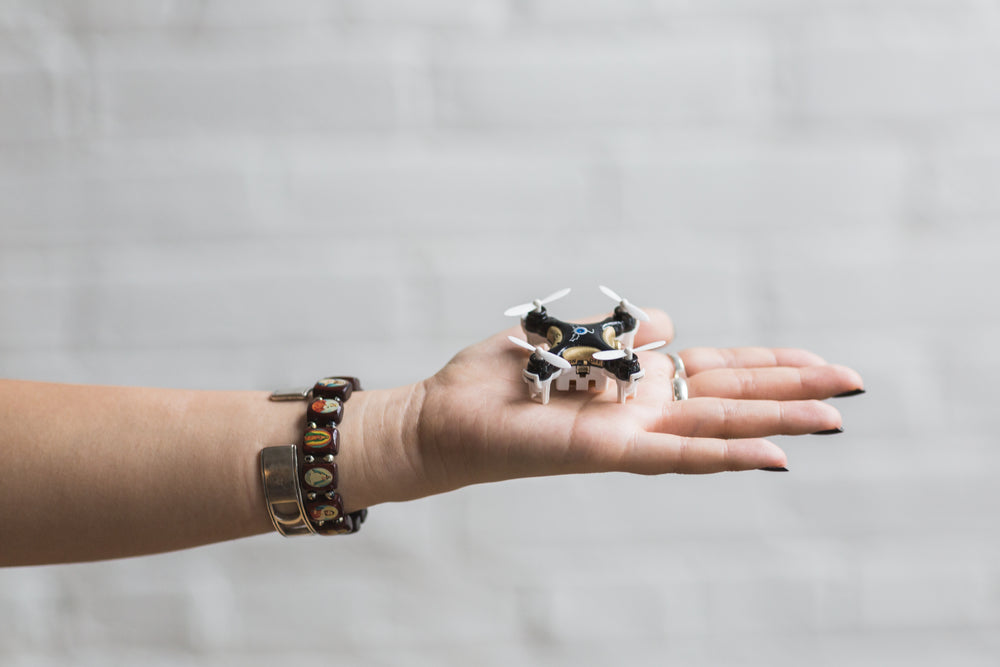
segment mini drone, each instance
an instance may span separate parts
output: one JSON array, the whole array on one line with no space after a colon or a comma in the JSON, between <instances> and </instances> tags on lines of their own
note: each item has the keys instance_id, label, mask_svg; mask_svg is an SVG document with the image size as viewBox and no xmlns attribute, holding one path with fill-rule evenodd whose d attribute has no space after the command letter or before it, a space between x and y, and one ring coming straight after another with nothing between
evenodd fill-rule
<instances>
[{"instance_id":1,"label":"mini drone","mask_svg":"<svg viewBox=\"0 0 1000 667\"><path fill-rule=\"evenodd\" d=\"M651 319L646 313L605 286L599 286L602 292L618 303L612 315L598 322L590 323L565 322L548 314L544 305L566 296L570 291L568 287L544 298L510 308L503 314L520 317L527 341L509 335L512 342L533 353L522 373L532 399L540 398L542 404L548 404L553 380L557 390L568 391L573 387L580 392L590 389L605 391L608 379L616 381L618 402L625 403L627 398L636 395L636 383L645 375L634 352L659 348L667 343L662 340L633 348L633 341L640 322Z\"/></svg>"}]
</instances>

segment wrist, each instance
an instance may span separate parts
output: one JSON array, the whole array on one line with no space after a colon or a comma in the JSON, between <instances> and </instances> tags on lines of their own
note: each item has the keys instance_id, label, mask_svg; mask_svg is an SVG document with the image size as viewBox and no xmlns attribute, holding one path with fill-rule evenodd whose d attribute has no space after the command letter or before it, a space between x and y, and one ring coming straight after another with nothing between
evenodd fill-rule
<instances>
[{"instance_id":1,"label":"wrist","mask_svg":"<svg viewBox=\"0 0 1000 667\"><path fill-rule=\"evenodd\" d=\"M351 399L349 409L340 425L342 444L338 457L340 470L340 485L345 511L349 512L387 502L409 500L426 495L417 441L418 427L424 392L422 382L393 389L355 392Z\"/></svg>"}]
</instances>

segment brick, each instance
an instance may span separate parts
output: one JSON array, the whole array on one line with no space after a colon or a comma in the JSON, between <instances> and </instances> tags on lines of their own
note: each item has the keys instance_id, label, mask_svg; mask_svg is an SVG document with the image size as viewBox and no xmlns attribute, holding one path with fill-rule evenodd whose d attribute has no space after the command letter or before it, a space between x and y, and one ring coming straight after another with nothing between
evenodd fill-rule
<instances>
[{"instance_id":1,"label":"brick","mask_svg":"<svg viewBox=\"0 0 1000 667\"><path fill-rule=\"evenodd\" d=\"M994 63L999 55L993 23L970 16L957 15L938 20L910 21L905 30L900 30L898 18L856 20L839 18L812 24L798 33L796 48L788 55L795 60L789 63L792 95L788 101L793 114L809 120L873 123L925 123L937 119L973 118L1000 110L1000 92L994 84Z\"/></svg>"},{"instance_id":2,"label":"brick","mask_svg":"<svg viewBox=\"0 0 1000 667\"><path fill-rule=\"evenodd\" d=\"M1000 214L1000 193L995 185L1000 177L1000 140L995 129L984 128L967 134L958 140L944 145L932 152L929 165L930 177L929 205L933 222L943 229L959 224L977 227Z\"/></svg>"},{"instance_id":3,"label":"brick","mask_svg":"<svg viewBox=\"0 0 1000 667\"><path fill-rule=\"evenodd\" d=\"M753 32L674 36L671 40L635 39L623 44L609 39L527 38L488 42L458 43L435 54L435 90L439 99L439 118L444 127L477 128L571 129L639 124L654 127L677 122L717 122L738 117L745 119L765 119L771 111L771 55L765 40Z\"/></svg>"},{"instance_id":4,"label":"brick","mask_svg":"<svg viewBox=\"0 0 1000 667\"><path fill-rule=\"evenodd\" d=\"M992 628L1000 619L1000 608L989 591L997 575L995 566L980 554L972 551L982 538L969 536L960 541L940 538L948 536L939 534L937 538L922 536L907 540L878 540L870 544L859 577L862 611L859 621L872 628L973 627ZM924 556L918 560L908 556L915 549L921 550Z\"/></svg>"},{"instance_id":5,"label":"brick","mask_svg":"<svg viewBox=\"0 0 1000 667\"><path fill-rule=\"evenodd\" d=\"M725 627L736 633L759 631L790 630L809 630L818 626L819 606L819 584L815 581L798 582L761 577L754 581L746 582L726 581L710 587L707 597L708 626L716 628Z\"/></svg>"},{"instance_id":6,"label":"brick","mask_svg":"<svg viewBox=\"0 0 1000 667\"><path fill-rule=\"evenodd\" d=\"M194 283L135 287L124 285L99 285L91 321L96 342L101 346L156 345L167 343L192 343L222 345L232 340L332 341L342 329L342 314L361 307L362 295L342 295L336 310L317 307L315 293L310 293L297 282L277 283L273 280L262 279L249 281L226 281L209 291L204 284ZM368 284L367 297L384 303L375 284ZM391 321L374 319L370 325L376 330L386 329ZM269 322L266 330L262 328L261 321ZM184 305L167 308L171 302Z\"/></svg>"},{"instance_id":7,"label":"brick","mask_svg":"<svg viewBox=\"0 0 1000 667\"><path fill-rule=\"evenodd\" d=\"M586 25L597 23L603 26L620 24L631 25L639 25L652 19L656 16L651 2L640 0L611 3L594 0L575 2L571 0L530 0L521 3L525 16L533 23L565 25Z\"/></svg>"},{"instance_id":8,"label":"brick","mask_svg":"<svg viewBox=\"0 0 1000 667\"><path fill-rule=\"evenodd\" d=\"M513 626L513 603L508 593L477 585L465 585L433 563L419 564L411 561L406 569L411 575L401 572L394 584L383 573L371 578L355 571L353 583L341 580L304 588L299 583L299 576L287 577L277 598L288 608L298 610L296 615L272 620L275 633L260 634L249 630L267 622L268 600L275 599L275 592L264 587L249 587L238 593L234 641L237 645L275 651L284 645L280 635L286 632L319 633L349 648L369 645L396 646L420 646L447 641L452 632L468 640L509 638L509 628ZM329 611L333 603L339 608L355 610L352 614L335 616L336 623L332 623ZM369 618L382 618L381 624L367 623ZM480 605L470 604L477 599Z\"/></svg>"},{"instance_id":9,"label":"brick","mask_svg":"<svg viewBox=\"0 0 1000 667\"><path fill-rule=\"evenodd\" d=\"M3 92L5 103L0 106L0 142L50 139L56 135L56 93L53 89L53 83L40 71L32 72L24 71L4 72L0 71L0 88ZM16 100L15 104L9 101Z\"/></svg>"},{"instance_id":10,"label":"brick","mask_svg":"<svg viewBox=\"0 0 1000 667\"><path fill-rule=\"evenodd\" d=\"M111 132L130 134L162 134L201 128L219 132L317 128L387 128L394 124L394 97L390 73L377 67L343 67L321 64L313 67L290 68L262 67L251 71L203 66L195 70L172 72L135 71L110 73L102 77L102 120Z\"/></svg>"},{"instance_id":11,"label":"brick","mask_svg":"<svg viewBox=\"0 0 1000 667\"><path fill-rule=\"evenodd\" d=\"M3 311L3 316L0 320L0 346L9 349L13 347L30 348L49 348L61 345L70 345L75 337L78 311L76 295L70 289L54 295L49 290L34 288L14 289L0 286L0 307Z\"/></svg>"},{"instance_id":12,"label":"brick","mask_svg":"<svg viewBox=\"0 0 1000 667\"><path fill-rule=\"evenodd\" d=\"M851 478L826 481L817 480L786 482L776 490L786 493L785 502L795 496L795 508L787 513L788 524L843 536L871 537L882 533L903 536L921 535L931 524L967 539L986 528L988 513L1000 506L1000 496L991 489L989 480L982 475L947 476L930 472L923 474L894 475L890 469L869 467L858 470ZM794 487L807 482L812 490L806 495ZM923 495L906 492L916 486L924 490ZM975 506L978 510L971 513L962 508Z\"/></svg>"},{"instance_id":13,"label":"brick","mask_svg":"<svg viewBox=\"0 0 1000 667\"><path fill-rule=\"evenodd\" d=\"M597 226L588 209L596 179L592 164L584 157L548 153L528 146L509 148L493 144L415 150L363 145L313 145L287 150L282 168L287 182L289 206L295 217L309 226L337 224L366 232L423 235L482 233L489 229L504 235L513 232L522 234L522 248L535 230L581 222L585 229Z\"/></svg>"},{"instance_id":14,"label":"brick","mask_svg":"<svg viewBox=\"0 0 1000 667\"><path fill-rule=\"evenodd\" d=\"M708 137L699 142L690 139L626 146L620 152L625 222L643 231L689 227L730 232L746 231L752 239L754 229L778 229L801 233L826 228L851 229L875 226L891 229L901 224L908 165L904 155L892 145L878 146L870 143L784 142L759 143L730 137L725 141Z\"/></svg>"},{"instance_id":15,"label":"brick","mask_svg":"<svg viewBox=\"0 0 1000 667\"><path fill-rule=\"evenodd\" d=\"M392 23L404 25L459 26L489 25L504 19L508 11L504 3L497 0L479 0L475 2L461 2L457 0L434 0L416 6L396 0L381 0L365 3L352 1L332 4L321 0L292 0L279 7L264 0L210 0L206 2L187 0L127 2L102 0L83 0L78 2L49 3L58 7L50 16L61 23L93 30L130 30L148 28L258 27L271 29L281 26L306 26L320 24Z\"/></svg>"},{"instance_id":16,"label":"brick","mask_svg":"<svg viewBox=\"0 0 1000 667\"><path fill-rule=\"evenodd\" d=\"M662 600L658 590L647 586L603 586L598 580L580 588L559 588L551 592L548 602L548 627L534 628L536 632L544 632L559 644L593 643L598 636L601 641L625 641L655 637L659 635L665 622Z\"/></svg>"},{"instance_id":17,"label":"brick","mask_svg":"<svg viewBox=\"0 0 1000 667\"><path fill-rule=\"evenodd\" d=\"M990 319L980 306L977 286L992 283L996 274L991 257L997 244L986 235L975 249L971 247L961 252L946 252L949 242L944 238L910 250L906 258L895 263L887 257L885 262L864 262L847 271L831 268L813 271L808 277L796 279L792 275L804 276L788 268L772 279L778 314L776 329L802 329L808 321L814 326L831 326L846 330L863 326L890 335L899 332L901 327L920 327L912 330L935 336L940 327L962 326L965 331L972 331ZM944 274L950 276L947 283L938 278Z\"/></svg>"},{"instance_id":18,"label":"brick","mask_svg":"<svg viewBox=\"0 0 1000 667\"><path fill-rule=\"evenodd\" d=\"M693 4L686 0L651 0L650 4L662 18L691 17L711 17L716 20L757 19L781 19L805 17L849 17L860 16L866 19L893 17L899 20L912 20L915 16L927 20L943 20L952 19L957 15L975 15L982 12L982 7L974 0L960 0L951 4L946 0L881 0L875 4L861 0L825 0L807 5L790 0L751 0L735 6L722 0L710 0Z\"/></svg>"},{"instance_id":19,"label":"brick","mask_svg":"<svg viewBox=\"0 0 1000 667\"><path fill-rule=\"evenodd\" d=\"M511 11L508 3L498 0L433 0L429 2L416 4L400 0L377 0L369 2L362 0L350 0L344 3L344 12L348 21L369 24L396 24L411 27L417 26L501 29L509 20Z\"/></svg>"},{"instance_id":20,"label":"brick","mask_svg":"<svg viewBox=\"0 0 1000 667\"><path fill-rule=\"evenodd\" d=\"M801 518L782 504L782 495L789 492L784 483L760 473L705 477L667 476L649 478L622 474L558 477L541 480L522 480L471 488L463 493L467 517L463 530L472 544L494 543L498 540L517 547L567 545L580 549L606 546L617 541L675 545L680 538L691 539L724 533L730 540L758 534L783 521L794 522ZM505 521L504 517L532 517L529 521Z\"/></svg>"},{"instance_id":21,"label":"brick","mask_svg":"<svg viewBox=\"0 0 1000 667\"><path fill-rule=\"evenodd\" d=\"M131 645L148 649L154 646L160 646L173 651L182 650L189 645L190 627L190 600L183 595L123 594L88 599L86 614L73 614L75 629L78 637L84 637L93 645Z\"/></svg>"},{"instance_id":22,"label":"brick","mask_svg":"<svg viewBox=\"0 0 1000 667\"><path fill-rule=\"evenodd\" d=\"M245 166L230 157L220 159L232 146L154 143L108 144L100 150L91 151L60 148L9 157L10 177L5 179L4 196L0 198L0 212L10 224L1 232L7 243L36 244L111 244L138 238L174 241L189 236L225 238L247 234L256 219L255 196ZM191 197L192 188L198 187L203 196Z\"/></svg>"},{"instance_id":23,"label":"brick","mask_svg":"<svg viewBox=\"0 0 1000 667\"><path fill-rule=\"evenodd\" d=\"M59 614L59 598L55 582L46 574L18 568L5 570L0 577L0 613L6 622L0 626L0 651L7 655L14 655L44 651L60 641L57 633L53 632L52 619Z\"/></svg>"},{"instance_id":24,"label":"brick","mask_svg":"<svg viewBox=\"0 0 1000 667\"><path fill-rule=\"evenodd\" d=\"M224 26L253 26L271 28L284 25L296 25L335 20L342 15L337 7L321 0L291 0L280 9L268 2L259 0L211 0L204 2L189 0L172 0L168 2L145 0L138 2L98 0L86 0L82 2L61 2L62 13L76 25L104 32L109 29L128 30L147 28L161 29L166 27L197 28Z\"/></svg>"},{"instance_id":25,"label":"brick","mask_svg":"<svg viewBox=\"0 0 1000 667\"><path fill-rule=\"evenodd\" d=\"M98 112L103 129L112 134L153 136L186 132L224 134L255 132L385 130L399 124L406 79L414 60L407 44L389 44L385 49L366 41L330 40L311 39L292 29L274 38L261 40L251 33L207 33L204 37L183 42L183 49L169 37L153 41L123 37L102 41L95 55L99 81Z\"/></svg>"}]
</instances>

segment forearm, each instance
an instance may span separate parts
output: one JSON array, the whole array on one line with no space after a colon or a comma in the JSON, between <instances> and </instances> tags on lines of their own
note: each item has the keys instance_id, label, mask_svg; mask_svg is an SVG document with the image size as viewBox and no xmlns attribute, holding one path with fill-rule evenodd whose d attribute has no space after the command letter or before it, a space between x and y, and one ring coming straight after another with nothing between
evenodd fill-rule
<instances>
[{"instance_id":1,"label":"forearm","mask_svg":"<svg viewBox=\"0 0 1000 667\"><path fill-rule=\"evenodd\" d=\"M272 531L264 504L256 454L268 444L295 443L302 434L303 404L269 402L265 392L226 392L67 385L0 380L0 564L9 565L91 560L166 551Z\"/></svg>"}]
</instances>

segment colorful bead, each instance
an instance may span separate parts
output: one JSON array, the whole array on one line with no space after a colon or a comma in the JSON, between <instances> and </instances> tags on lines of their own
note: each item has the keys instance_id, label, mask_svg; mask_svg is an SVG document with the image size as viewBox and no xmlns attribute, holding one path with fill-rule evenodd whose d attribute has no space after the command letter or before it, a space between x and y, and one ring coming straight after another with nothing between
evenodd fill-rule
<instances>
[{"instance_id":1,"label":"colorful bead","mask_svg":"<svg viewBox=\"0 0 1000 667\"><path fill-rule=\"evenodd\" d=\"M317 521L332 521L340 516L340 511L335 505L329 504L321 504L313 507L309 510L312 520Z\"/></svg>"},{"instance_id":2,"label":"colorful bead","mask_svg":"<svg viewBox=\"0 0 1000 667\"><path fill-rule=\"evenodd\" d=\"M329 456L339 454L339 443L340 441L339 432L335 425L330 424L328 427L320 428L316 428L307 430L303 438L303 454L315 457L316 460L321 460L330 461Z\"/></svg>"},{"instance_id":3,"label":"colorful bead","mask_svg":"<svg viewBox=\"0 0 1000 667\"><path fill-rule=\"evenodd\" d=\"M317 397L328 398L335 398L341 401L347 401L355 387L349 378L335 377L329 377L323 379L316 383L313 389L313 395Z\"/></svg>"},{"instance_id":4,"label":"colorful bead","mask_svg":"<svg viewBox=\"0 0 1000 667\"><path fill-rule=\"evenodd\" d=\"M362 391L361 381L357 378L352 376L337 376L336 375L337 379L342 379L350 382L353 388L353 391Z\"/></svg>"},{"instance_id":5,"label":"colorful bead","mask_svg":"<svg viewBox=\"0 0 1000 667\"><path fill-rule=\"evenodd\" d=\"M333 414L341 410L341 406L339 401L335 399L315 399L311 405L313 411L319 414Z\"/></svg>"},{"instance_id":6,"label":"colorful bead","mask_svg":"<svg viewBox=\"0 0 1000 667\"><path fill-rule=\"evenodd\" d=\"M317 428L306 431L303 440L304 445L308 448L315 449L323 448L331 444L332 438L332 434L330 430Z\"/></svg>"},{"instance_id":7,"label":"colorful bead","mask_svg":"<svg viewBox=\"0 0 1000 667\"><path fill-rule=\"evenodd\" d=\"M334 481L334 472L323 467L314 467L306 470L303 475L305 483L311 487L316 488L323 488L331 485Z\"/></svg>"},{"instance_id":8,"label":"colorful bead","mask_svg":"<svg viewBox=\"0 0 1000 667\"><path fill-rule=\"evenodd\" d=\"M307 415L307 421L319 424L327 424L331 422L339 424L343 415L343 404L336 399L316 398L310 404Z\"/></svg>"}]
</instances>

